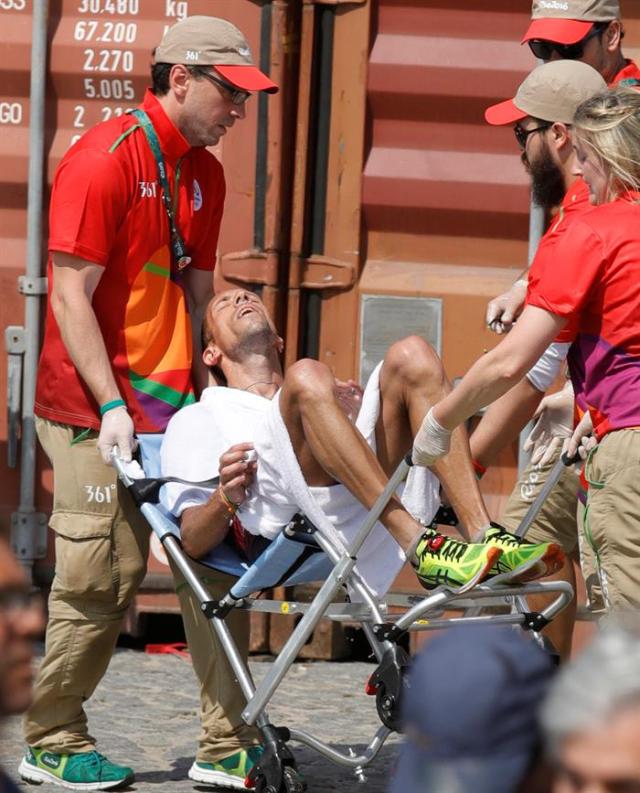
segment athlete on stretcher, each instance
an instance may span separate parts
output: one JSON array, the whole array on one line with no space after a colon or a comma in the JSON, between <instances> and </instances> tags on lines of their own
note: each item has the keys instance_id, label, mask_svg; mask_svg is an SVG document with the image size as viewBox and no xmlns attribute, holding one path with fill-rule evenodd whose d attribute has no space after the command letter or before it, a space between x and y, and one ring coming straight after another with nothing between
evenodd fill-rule
<instances>
[{"instance_id":1,"label":"athlete on stretcher","mask_svg":"<svg viewBox=\"0 0 640 793\"><path fill-rule=\"evenodd\" d=\"M289 522L309 493L346 543L352 538L383 489L390 474L413 445L413 438L429 408L450 390L439 357L423 339L413 336L393 344L363 390L353 382L338 382L326 365L314 360L299 360L283 374L279 358L283 343L258 296L243 289L231 289L214 296L206 311L203 332L203 358L211 373L211 387L204 390L200 401L179 411L170 422L162 445L162 474L198 483L220 474L218 488L173 483L164 487L163 503L180 519L183 548L196 560L223 541L233 526L236 540L251 555L252 536L272 538ZM463 591L489 578L520 582L550 574L562 564L562 550L555 544L528 545L489 520L472 467L465 432L460 427L454 434L450 453L431 469L412 467L401 500L392 498L358 556L358 569L374 592L384 595L405 560L410 561L422 586L430 590L442 584ZM468 544L443 535L430 525L438 508L440 483L460 519Z\"/></svg>"}]
</instances>

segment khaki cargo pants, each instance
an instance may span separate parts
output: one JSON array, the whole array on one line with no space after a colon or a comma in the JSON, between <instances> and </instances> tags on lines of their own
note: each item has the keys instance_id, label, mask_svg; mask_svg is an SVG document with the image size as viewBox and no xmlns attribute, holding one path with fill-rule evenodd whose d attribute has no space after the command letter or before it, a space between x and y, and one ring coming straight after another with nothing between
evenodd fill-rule
<instances>
[{"instance_id":1,"label":"khaki cargo pants","mask_svg":"<svg viewBox=\"0 0 640 793\"><path fill-rule=\"evenodd\" d=\"M150 530L111 468L105 465L97 452L95 431L82 438L69 426L37 418L37 435L54 468L54 504L50 524L55 533L56 569L51 591L44 658L36 679L33 704L24 718L26 743L56 752L81 752L95 749L95 741L88 731L83 702L91 696L107 669L121 626L122 619L145 575ZM214 761L255 742L256 734L240 721L243 699L237 683L205 620L199 614L189 589L177 582L193 663L201 683L202 735L198 760ZM229 585L229 577L201 567L215 598ZM235 640L246 653L249 626L238 621L233 626Z\"/></svg>"},{"instance_id":2,"label":"khaki cargo pants","mask_svg":"<svg viewBox=\"0 0 640 793\"><path fill-rule=\"evenodd\" d=\"M561 545L566 555L575 558L577 554L578 540L577 513L579 504L578 495L580 488L579 476L574 466L566 468L539 511L526 536L527 542L533 543L554 542ZM559 458L561 449L558 449L552 460L544 465L529 463L514 487L499 521L510 531L515 532L544 485L550 472Z\"/></svg>"},{"instance_id":3,"label":"khaki cargo pants","mask_svg":"<svg viewBox=\"0 0 640 793\"><path fill-rule=\"evenodd\" d=\"M581 563L592 607L610 610L637 610L640 606L640 429L626 429L612 432L606 435L590 455L585 466L585 477L589 483L587 505L581 526L584 536Z\"/></svg>"}]
</instances>

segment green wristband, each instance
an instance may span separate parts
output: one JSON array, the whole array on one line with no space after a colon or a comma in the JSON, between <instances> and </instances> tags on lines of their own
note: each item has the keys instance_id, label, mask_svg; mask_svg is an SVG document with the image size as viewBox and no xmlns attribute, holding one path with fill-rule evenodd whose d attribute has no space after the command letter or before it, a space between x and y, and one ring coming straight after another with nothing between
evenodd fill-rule
<instances>
[{"instance_id":1,"label":"green wristband","mask_svg":"<svg viewBox=\"0 0 640 793\"><path fill-rule=\"evenodd\" d=\"M126 407L126 404L124 400L120 398L108 402L100 406L100 415L103 416L109 411L115 408L120 407Z\"/></svg>"}]
</instances>

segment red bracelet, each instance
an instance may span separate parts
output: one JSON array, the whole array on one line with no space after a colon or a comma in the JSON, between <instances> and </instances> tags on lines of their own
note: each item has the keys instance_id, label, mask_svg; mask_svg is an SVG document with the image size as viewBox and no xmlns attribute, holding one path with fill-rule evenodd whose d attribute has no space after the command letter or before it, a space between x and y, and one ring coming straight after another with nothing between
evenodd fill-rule
<instances>
[{"instance_id":1,"label":"red bracelet","mask_svg":"<svg viewBox=\"0 0 640 793\"><path fill-rule=\"evenodd\" d=\"M240 505L235 503L231 501L225 493L221 485L218 489L219 496L222 502L225 506L232 517L236 514Z\"/></svg>"}]
</instances>

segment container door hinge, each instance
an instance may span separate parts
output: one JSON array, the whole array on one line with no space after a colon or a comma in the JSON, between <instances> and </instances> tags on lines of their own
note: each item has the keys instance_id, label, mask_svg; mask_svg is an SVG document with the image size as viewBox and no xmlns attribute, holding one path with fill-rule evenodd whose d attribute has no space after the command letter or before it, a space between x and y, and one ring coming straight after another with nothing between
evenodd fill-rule
<instances>
[{"instance_id":1,"label":"container door hinge","mask_svg":"<svg viewBox=\"0 0 640 793\"><path fill-rule=\"evenodd\" d=\"M46 277L37 277L19 276L18 281L18 290L20 294L29 295L46 295L47 293L48 282Z\"/></svg>"},{"instance_id":2,"label":"container door hinge","mask_svg":"<svg viewBox=\"0 0 640 793\"><path fill-rule=\"evenodd\" d=\"M40 512L18 512L13 513L11 517L11 542L12 548L19 561L29 561L46 557L47 539L47 518L45 514Z\"/></svg>"},{"instance_id":3,"label":"container door hinge","mask_svg":"<svg viewBox=\"0 0 640 793\"><path fill-rule=\"evenodd\" d=\"M8 427L7 450L7 465L14 469L17 465L17 454L21 423L21 402L22 380L23 358L25 350L25 332L22 326L7 326L5 330L5 344L8 355L7 374L7 423Z\"/></svg>"},{"instance_id":4,"label":"container door hinge","mask_svg":"<svg viewBox=\"0 0 640 793\"><path fill-rule=\"evenodd\" d=\"M348 289L356 283L357 269L356 264L319 255L313 255L301 261L301 284L302 288L317 290L336 288L337 289Z\"/></svg>"},{"instance_id":5,"label":"container door hinge","mask_svg":"<svg viewBox=\"0 0 640 793\"><path fill-rule=\"evenodd\" d=\"M223 256L220 263L223 277L227 280L250 284L259 284L267 286L275 286L278 282L278 261L279 255L278 251L268 252L257 249L249 249L249 250L230 253Z\"/></svg>"}]
</instances>

